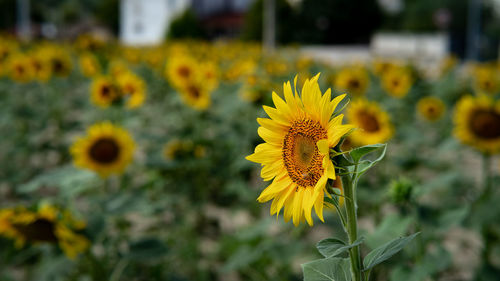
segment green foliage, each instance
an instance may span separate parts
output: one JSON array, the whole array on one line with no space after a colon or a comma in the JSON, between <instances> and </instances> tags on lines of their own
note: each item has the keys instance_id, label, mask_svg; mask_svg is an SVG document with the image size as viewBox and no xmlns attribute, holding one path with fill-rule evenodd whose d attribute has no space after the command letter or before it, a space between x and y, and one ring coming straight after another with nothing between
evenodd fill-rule
<instances>
[{"instance_id":1,"label":"green foliage","mask_svg":"<svg viewBox=\"0 0 500 281\"><path fill-rule=\"evenodd\" d=\"M351 281L351 275L349 267L349 259L331 257L323 259L310 262L302 265L304 274L304 281Z\"/></svg>"},{"instance_id":2,"label":"green foliage","mask_svg":"<svg viewBox=\"0 0 500 281\"><path fill-rule=\"evenodd\" d=\"M206 36L200 22L194 13L191 9L188 9L182 13L175 18L171 23L167 35L167 39L202 39L206 37Z\"/></svg>"},{"instance_id":3,"label":"green foliage","mask_svg":"<svg viewBox=\"0 0 500 281\"><path fill-rule=\"evenodd\" d=\"M383 245L373 250L367 254L363 261L364 265L364 270L368 270L390 258L394 255L400 251L420 233L416 233L409 236L394 239Z\"/></svg>"}]
</instances>

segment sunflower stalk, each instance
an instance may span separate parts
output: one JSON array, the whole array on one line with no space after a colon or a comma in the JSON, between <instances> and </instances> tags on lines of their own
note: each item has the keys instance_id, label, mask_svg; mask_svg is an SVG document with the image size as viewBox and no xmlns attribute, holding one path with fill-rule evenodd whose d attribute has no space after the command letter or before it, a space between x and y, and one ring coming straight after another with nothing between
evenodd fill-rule
<instances>
[{"instance_id":1,"label":"sunflower stalk","mask_svg":"<svg viewBox=\"0 0 500 281\"><path fill-rule=\"evenodd\" d=\"M357 241L358 237L357 224L357 210L356 195L355 190L357 181L355 176L359 165L355 165L353 175L346 174L342 176L342 182L344 189L345 197L348 198L345 202L345 206L347 217L347 233L349 240L349 244L353 244ZM362 272L362 268L359 245L353 247L349 249L349 254L351 270L352 280L357 281L361 281L362 277L361 272Z\"/></svg>"}]
</instances>

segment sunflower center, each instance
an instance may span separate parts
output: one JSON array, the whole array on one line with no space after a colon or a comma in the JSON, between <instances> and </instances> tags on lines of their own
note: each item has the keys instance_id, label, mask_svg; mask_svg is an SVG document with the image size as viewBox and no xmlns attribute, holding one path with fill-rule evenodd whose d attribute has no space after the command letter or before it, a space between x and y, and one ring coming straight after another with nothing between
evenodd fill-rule
<instances>
[{"instance_id":1,"label":"sunflower center","mask_svg":"<svg viewBox=\"0 0 500 281\"><path fill-rule=\"evenodd\" d=\"M120 152L120 148L114 139L108 138L103 138L96 141L90 148L89 153L92 159L100 163L104 164L108 164L114 162L118 157Z\"/></svg>"},{"instance_id":2,"label":"sunflower center","mask_svg":"<svg viewBox=\"0 0 500 281\"><path fill-rule=\"evenodd\" d=\"M54 59L52 63L53 63L53 68L55 73L59 73L63 72L64 68L63 63L58 59Z\"/></svg>"},{"instance_id":3,"label":"sunflower center","mask_svg":"<svg viewBox=\"0 0 500 281\"><path fill-rule=\"evenodd\" d=\"M322 166L322 162L323 156L319 154L316 144L319 140L327 138L327 133L320 123L309 119L302 119L294 122L290 128L284 139L283 150L282 149L284 164L288 173L293 182L302 187L312 186L314 187L325 171Z\"/></svg>"},{"instance_id":4,"label":"sunflower center","mask_svg":"<svg viewBox=\"0 0 500 281\"><path fill-rule=\"evenodd\" d=\"M15 224L14 226L27 240L41 242L56 242L57 238L54 232L54 223L48 220L44 219L37 219L31 223L26 225L20 224Z\"/></svg>"},{"instance_id":5,"label":"sunflower center","mask_svg":"<svg viewBox=\"0 0 500 281\"><path fill-rule=\"evenodd\" d=\"M472 114L469 125L472 132L478 136L485 139L494 139L500 137L500 114L494 111L488 110L478 110Z\"/></svg>"},{"instance_id":6,"label":"sunflower center","mask_svg":"<svg viewBox=\"0 0 500 281\"><path fill-rule=\"evenodd\" d=\"M101 95L105 97L107 97L111 95L111 88L107 85L103 85L101 89Z\"/></svg>"},{"instance_id":7,"label":"sunflower center","mask_svg":"<svg viewBox=\"0 0 500 281\"><path fill-rule=\"evenodd\" d=\"M361 111L359 112L358 113L358 117L360 121L360 126L364 131L369 132L375 132L379 131L380 127L379 121L378 121L377 117L370 113L366 111Z\"/></svg>"},{"instance_id":8,"label":"sunflower center","mask_svg":"<svg viewBox=\"0 0 500 281\"><path fill-rule=\"evenodd\" d=\"M186 66L182 66L178 68L178 74L184 78L188 78L189 77L191 72L189 68Z\"/></svg>"},{"instance_id":9,"label":"sunflower center","mask_svg":"<svg viewBox=\"0 0 500 281\"><path fill-rule=\"evenodd\" d=\"M350 79L348 82L348 87L351 89L358 89L360 86L360 81L359 81L356 79Z\"/></svg>"},{"instance_id":10,"label":"sunflower center","mask_svg":"<svg viewBox=\"0 0 500 281\"><path fill-rule=\"evenodd\" d=\"M400 83L399 79L393 79L392 82L393 87L398 87Z\"/></svg>"},{"instance_id":11,"label":"sunflower center","mask_svg":"<svg viewBox=\"0 0 500 281\"><path fill-rule=\"evenodd\" d=\"M198 99L201 95L200 89L198 87L191 85L190 85L187 90L190 96L194 98L194 99Z\"/></svg>"}]
</instances>

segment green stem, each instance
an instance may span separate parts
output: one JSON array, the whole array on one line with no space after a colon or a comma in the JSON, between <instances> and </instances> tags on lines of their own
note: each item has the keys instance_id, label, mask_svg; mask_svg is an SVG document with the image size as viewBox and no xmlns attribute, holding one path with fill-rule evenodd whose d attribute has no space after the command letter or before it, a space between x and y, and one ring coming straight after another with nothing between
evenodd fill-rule
<instances>
[{"instance_id":1,"label":"green stem","mask_svg":"<svg viewBox=\"0 0 500 281\"><path fill-rule=\"evenodd\" d=\"M356 181L354 177L350 175L342 176L342 181L346 199L345 198L345 203L347 218L347 232L349 240L349 244L353 244L357 239L357 211L355 189ZM350 259L352 280L355 281L362 281L361 272L362 268L361 263L359 246L355 246L349 250L349 255ZM357 164L354 169L357 170ZM356 170L354 174L356 174Z\"/></svg>"}]
</instances>

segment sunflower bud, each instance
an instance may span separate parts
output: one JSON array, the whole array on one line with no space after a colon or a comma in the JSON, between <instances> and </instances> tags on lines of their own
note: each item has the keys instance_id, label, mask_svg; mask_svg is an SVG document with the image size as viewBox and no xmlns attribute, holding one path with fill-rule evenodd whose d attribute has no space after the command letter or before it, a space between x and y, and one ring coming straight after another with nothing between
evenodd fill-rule
<instances>
[{"instance_id":1,"label":"sunflower bud","mask_svg":"<svg viewBox=\"0 0 500 281\"><path fill-rule=\"evenodd\" d=\"M406 178L400 178L392 181L390 185L389 191L389 195L392 201L393 202L397 204L403 204L408 202L411 200L414 184L412 181Z\"/></svg>"}]
</instances>

